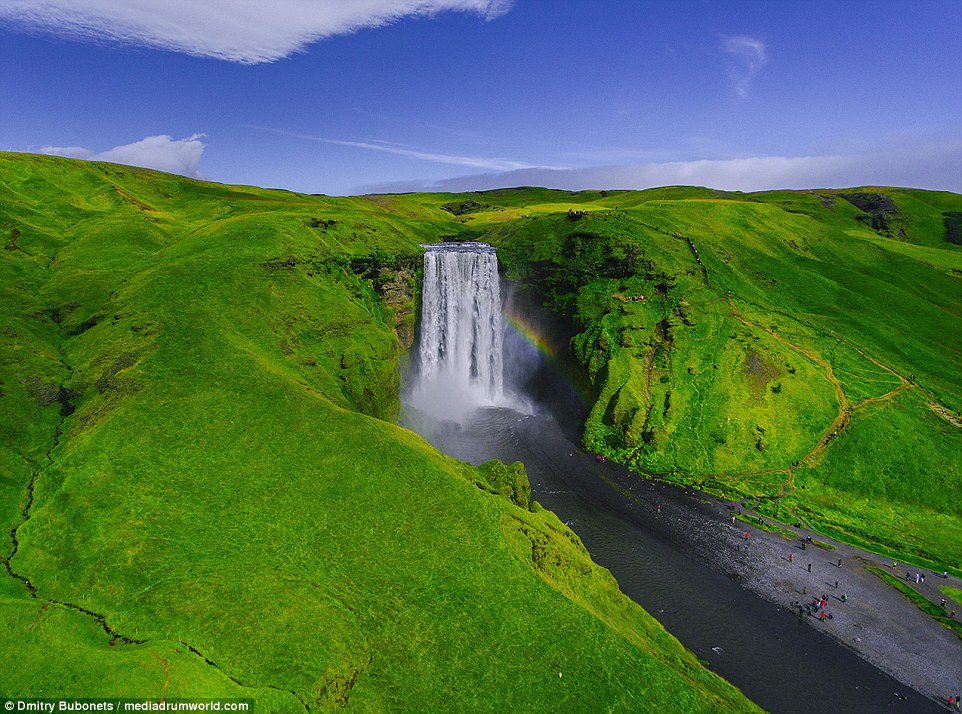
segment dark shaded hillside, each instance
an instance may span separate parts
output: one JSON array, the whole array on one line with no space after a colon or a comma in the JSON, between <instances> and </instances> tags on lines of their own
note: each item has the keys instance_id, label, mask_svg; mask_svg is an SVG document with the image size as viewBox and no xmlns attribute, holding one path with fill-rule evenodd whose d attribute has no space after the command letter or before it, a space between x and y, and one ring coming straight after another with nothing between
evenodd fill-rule
<instances>
[{"instance_id":1,"label":"dark shaded hillside","mask_svg":"<svg viewBox=\"0 0 962 714\"><path fill-rule=\"evenodd\" d=\"M410 332L418 245L465 229L439 206L391 197L333 199L199 182L135 168L4 153L0 158L0 235L4 236L0 309L0 526L9 536L0 547L5 573L0 579L0 689L11 698L56 694L80 697L247 697L269 711L361 709L469 710L634 709L639 701L660 711L754 711L750 702L702 666L644 612L621 594L610 575L592 563L577 537L552 515L527 501L524 471L495 464L477 469L441 455L412 433L395 426L401 342Z\"/></svg>"}]
</instances>

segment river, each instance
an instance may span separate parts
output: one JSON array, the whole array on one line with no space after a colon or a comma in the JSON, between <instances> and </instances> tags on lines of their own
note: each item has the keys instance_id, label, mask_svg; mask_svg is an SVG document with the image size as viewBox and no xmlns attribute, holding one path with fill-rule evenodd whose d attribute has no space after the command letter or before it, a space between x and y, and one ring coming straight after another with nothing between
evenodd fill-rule
<instances>
[{"instance_id":1,"label":"river","mask_svg":"<svg viewBox=\"0 0 962 714\"><path fill-rule=\"evenodd\" d=\"M623 592L653 615L661 624L714 670L765 709L776 714L800 714L815 711L852 712L938 712L943 708L861 659L856 653L814 629L783 607L772 604L742 586L718 568L720 543L709 534L719 526L718 510L702 496L673 486L638 478L614 463L596 461L593 455L584 453L546 408L527 415L503 407L476 410L464 423L422 428L425 437L443 452L477 465L495 457L507 463L522 461L526 466L535 499L553 511L579 535L595 561L612 571Z\"/></svg>"}]
</instances>

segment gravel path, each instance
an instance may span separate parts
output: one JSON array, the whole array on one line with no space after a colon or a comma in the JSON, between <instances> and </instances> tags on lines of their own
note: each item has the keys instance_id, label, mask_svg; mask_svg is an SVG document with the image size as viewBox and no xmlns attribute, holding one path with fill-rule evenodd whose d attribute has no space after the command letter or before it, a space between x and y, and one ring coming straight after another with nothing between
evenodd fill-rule
<instances>
[{"instance_id":1,"label":"gravel path","mask_svg":"<svg viewBox=\"0 0 962 714\"><path fill-rule=\"evenodd\" d=\"M711 501L712 505L704 510L715 514L710 527L714 530L715 546L705 550L706 558L717 568L737 578L741 584L775 603L797 613L796 601L803 606L824 594L828 601L825 611L832 618L821 621L819 616L802 615L803 620L856 651L859 655L906 685L935 700L947 704L948 697L962 693L962 639L921 611L901 594L865 568L871 566L883 568L903 579L909 571L911 586L937 605L942 597L938 585L962 586L958 578L943 579L942 574L902 565L892 569L892 561L833 540L805 528L791 528L801 536L790 542L778 534L757 529L740 521L731 522L729 504ZM834 546L836 550L826 550L810 544L802 548L806 535ZM926 582L916 585L915 573L924 574ZM956 619L962 620L962 608L956 607Z\"/></svg>"}]
</instances>

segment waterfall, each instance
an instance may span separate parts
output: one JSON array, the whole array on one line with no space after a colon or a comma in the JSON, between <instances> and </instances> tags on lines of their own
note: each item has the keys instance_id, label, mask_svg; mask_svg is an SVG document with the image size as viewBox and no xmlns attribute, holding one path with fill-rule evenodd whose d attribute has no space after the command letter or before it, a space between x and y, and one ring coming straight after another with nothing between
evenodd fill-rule
<instances>
[{"instance_id":1,"label":"waterfall","mask_svg":"<svg viewBox=\"0 0 962 714\"><path fill-rule=\"evenodd\" d=\"M418 358L419 374L409 400L412 406L437 416L456 420L476 407L500 405L504 400L503 367L503 323L496 251L492 246L481 243L446 243L426 245Z\"/></svg>"}]
</instances>

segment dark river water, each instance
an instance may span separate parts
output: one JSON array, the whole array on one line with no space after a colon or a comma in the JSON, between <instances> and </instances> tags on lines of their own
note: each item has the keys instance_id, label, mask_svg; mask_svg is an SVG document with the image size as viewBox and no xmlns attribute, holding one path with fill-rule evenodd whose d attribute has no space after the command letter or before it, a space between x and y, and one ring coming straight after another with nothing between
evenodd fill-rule
<instances>
[{"instance_id":1,"label":"dark river water","mask_svg":"<svg viewBox=\"0 0 962 714\"><path fill-rule=\"evenodd\" d=\"M623 592L647 610L689 649L763 708L775 713L846 712L938 712L942 707L891 678L842 645L805 624L785 607L775 606L737 583L702 552L713 544L698 535L719 521L718 507L688 491L635 477L611 462L600 463L577 447L576 425L569 423L563 429L547 407L528 415L508 409L477 410L464 424L422 426L417 430L443 452L476 465L495 457L505 462L522 461L526 466L535 498L565 521L580 537L596 562L611 570ZM660 504L673 518L664 518L655 504Z\"/></svg>"}]
</instances>

